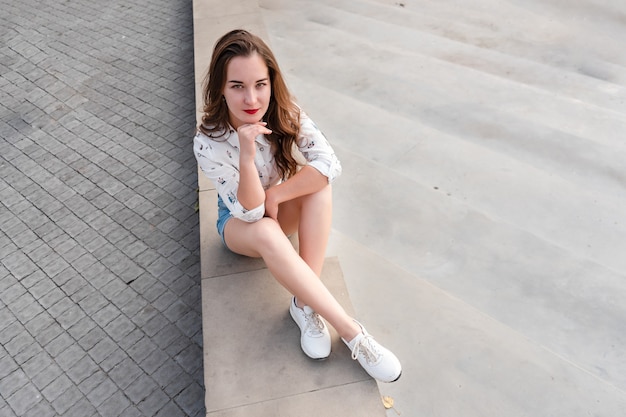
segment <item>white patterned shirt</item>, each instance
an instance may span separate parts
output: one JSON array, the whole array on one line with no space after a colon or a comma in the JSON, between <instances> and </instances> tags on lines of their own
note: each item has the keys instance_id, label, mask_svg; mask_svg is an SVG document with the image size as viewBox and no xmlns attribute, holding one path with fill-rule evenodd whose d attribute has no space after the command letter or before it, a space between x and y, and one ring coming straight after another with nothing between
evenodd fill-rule
<instances>
[{"instance_id":1,"label":"white patterned shirt","mask_svg":"<svg viewBox=\"0 0 626 417\"><path fill-rule=\"evenodd\" d=\"M233 216L247 222L259 221L265 214L264 203L257 207L249 210L245 209L238 201L237 194L239 183L239 139L236 131L231 128L222 137L211 138L200 132L194 136L194 153L200 168L203 172L214 184L219 195ZM305 113L301 112L300 119L301 127L296 144L307 163L328 178L328 182L332 183L341 173L342 169L340 163L327 139L314 123ZM255 165L258 171L262 186L266 189L280 183L281 179L275 164L270 142L262 134L255 139L256 144Z\"/></svg>"}]
</instances>

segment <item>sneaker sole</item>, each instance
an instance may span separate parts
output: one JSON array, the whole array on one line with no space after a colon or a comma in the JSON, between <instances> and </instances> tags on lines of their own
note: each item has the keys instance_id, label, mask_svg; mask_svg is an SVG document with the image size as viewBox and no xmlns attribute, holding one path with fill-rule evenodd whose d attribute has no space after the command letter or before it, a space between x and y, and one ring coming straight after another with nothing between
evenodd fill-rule
<instances>
[{"instance_id":1,"label":"sneaker sole","mask_svg":"<svg viewBox=\"0 0 626 417\"><path fill-rule=\"evenodd\" d=\"M402 375L402 371L401 371L397 378L391 381L388 382L391 383L398 381Z\"/></svg>"}]
</instances>

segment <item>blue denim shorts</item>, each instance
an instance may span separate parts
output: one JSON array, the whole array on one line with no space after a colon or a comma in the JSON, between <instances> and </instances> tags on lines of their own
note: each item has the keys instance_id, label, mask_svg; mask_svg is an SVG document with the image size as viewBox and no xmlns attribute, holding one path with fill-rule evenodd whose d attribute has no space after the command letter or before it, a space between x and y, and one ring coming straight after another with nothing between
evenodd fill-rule
<instances>
[{"instance_id":1,"label":"blue denim shorts","mask_svg":"<svg viewBox=\"0 0 626 417\"><path fill-rule=\"evenodd\" d=\"M216 224L218 233L226 247L226 243L224 237L224 229L227 222L229 220L233 217L225 204L218 194L218 216Z\"/></svg>"}]
</instances>

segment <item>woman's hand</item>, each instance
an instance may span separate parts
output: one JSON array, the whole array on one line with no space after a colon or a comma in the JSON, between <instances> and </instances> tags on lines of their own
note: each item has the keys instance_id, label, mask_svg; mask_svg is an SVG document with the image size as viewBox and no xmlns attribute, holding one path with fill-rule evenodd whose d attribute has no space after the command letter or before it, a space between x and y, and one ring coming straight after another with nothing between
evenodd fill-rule
<instances>
[{"instance_id":1,"label":"woman's hand","mask_svg":"<svg viewBox=\"0 0 626 417\"><path fill-rule=\"evenodd\" d=\"M271 130L267 128L265 122L257 122L257 123L241 125L237 130L240 146L240 158L244 161L254 161L254 157L256 152L255 140L258 135L263 134L272 134Z\"/></svg>"}]
</instances>

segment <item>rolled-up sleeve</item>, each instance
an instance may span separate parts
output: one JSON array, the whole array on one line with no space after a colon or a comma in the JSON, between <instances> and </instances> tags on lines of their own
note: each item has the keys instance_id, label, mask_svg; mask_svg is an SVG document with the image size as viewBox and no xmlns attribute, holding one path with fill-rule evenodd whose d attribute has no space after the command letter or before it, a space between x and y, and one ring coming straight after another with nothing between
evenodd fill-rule
<instances>
[{"instance_id":1,"label":"rolled-up sleeve","mask_svg":"<svg viewBox=\"0 0 626 417\"><path fill-rule=\"evenodd\" d=\"M342 173L342 167L332 147L324 135L311 119L303 112L301 112L300 120L301 124L300 133L297 143L299 149L309 165L313 167L328 178L328 182L331 183Z\"/></svg>"},{"instance_id":2,"label":"rolled-up sleeve","mask_svg":"<svg viewBox=\"0 0 626 417\"><path fill-rule=\"evenodd\" d=\"M214 141L199 132L194 138L194 154L201 170L207 178L212 181L217 191L233 217L240 219L247 222L254 222L260 220L265 215L265 209L264 204L249 210L243 207L237 198L237 194L239 183L239 171L237 166L232 161L238 161L238 151L226 142L218 142Z\"/></svg>"}]
</instances>

